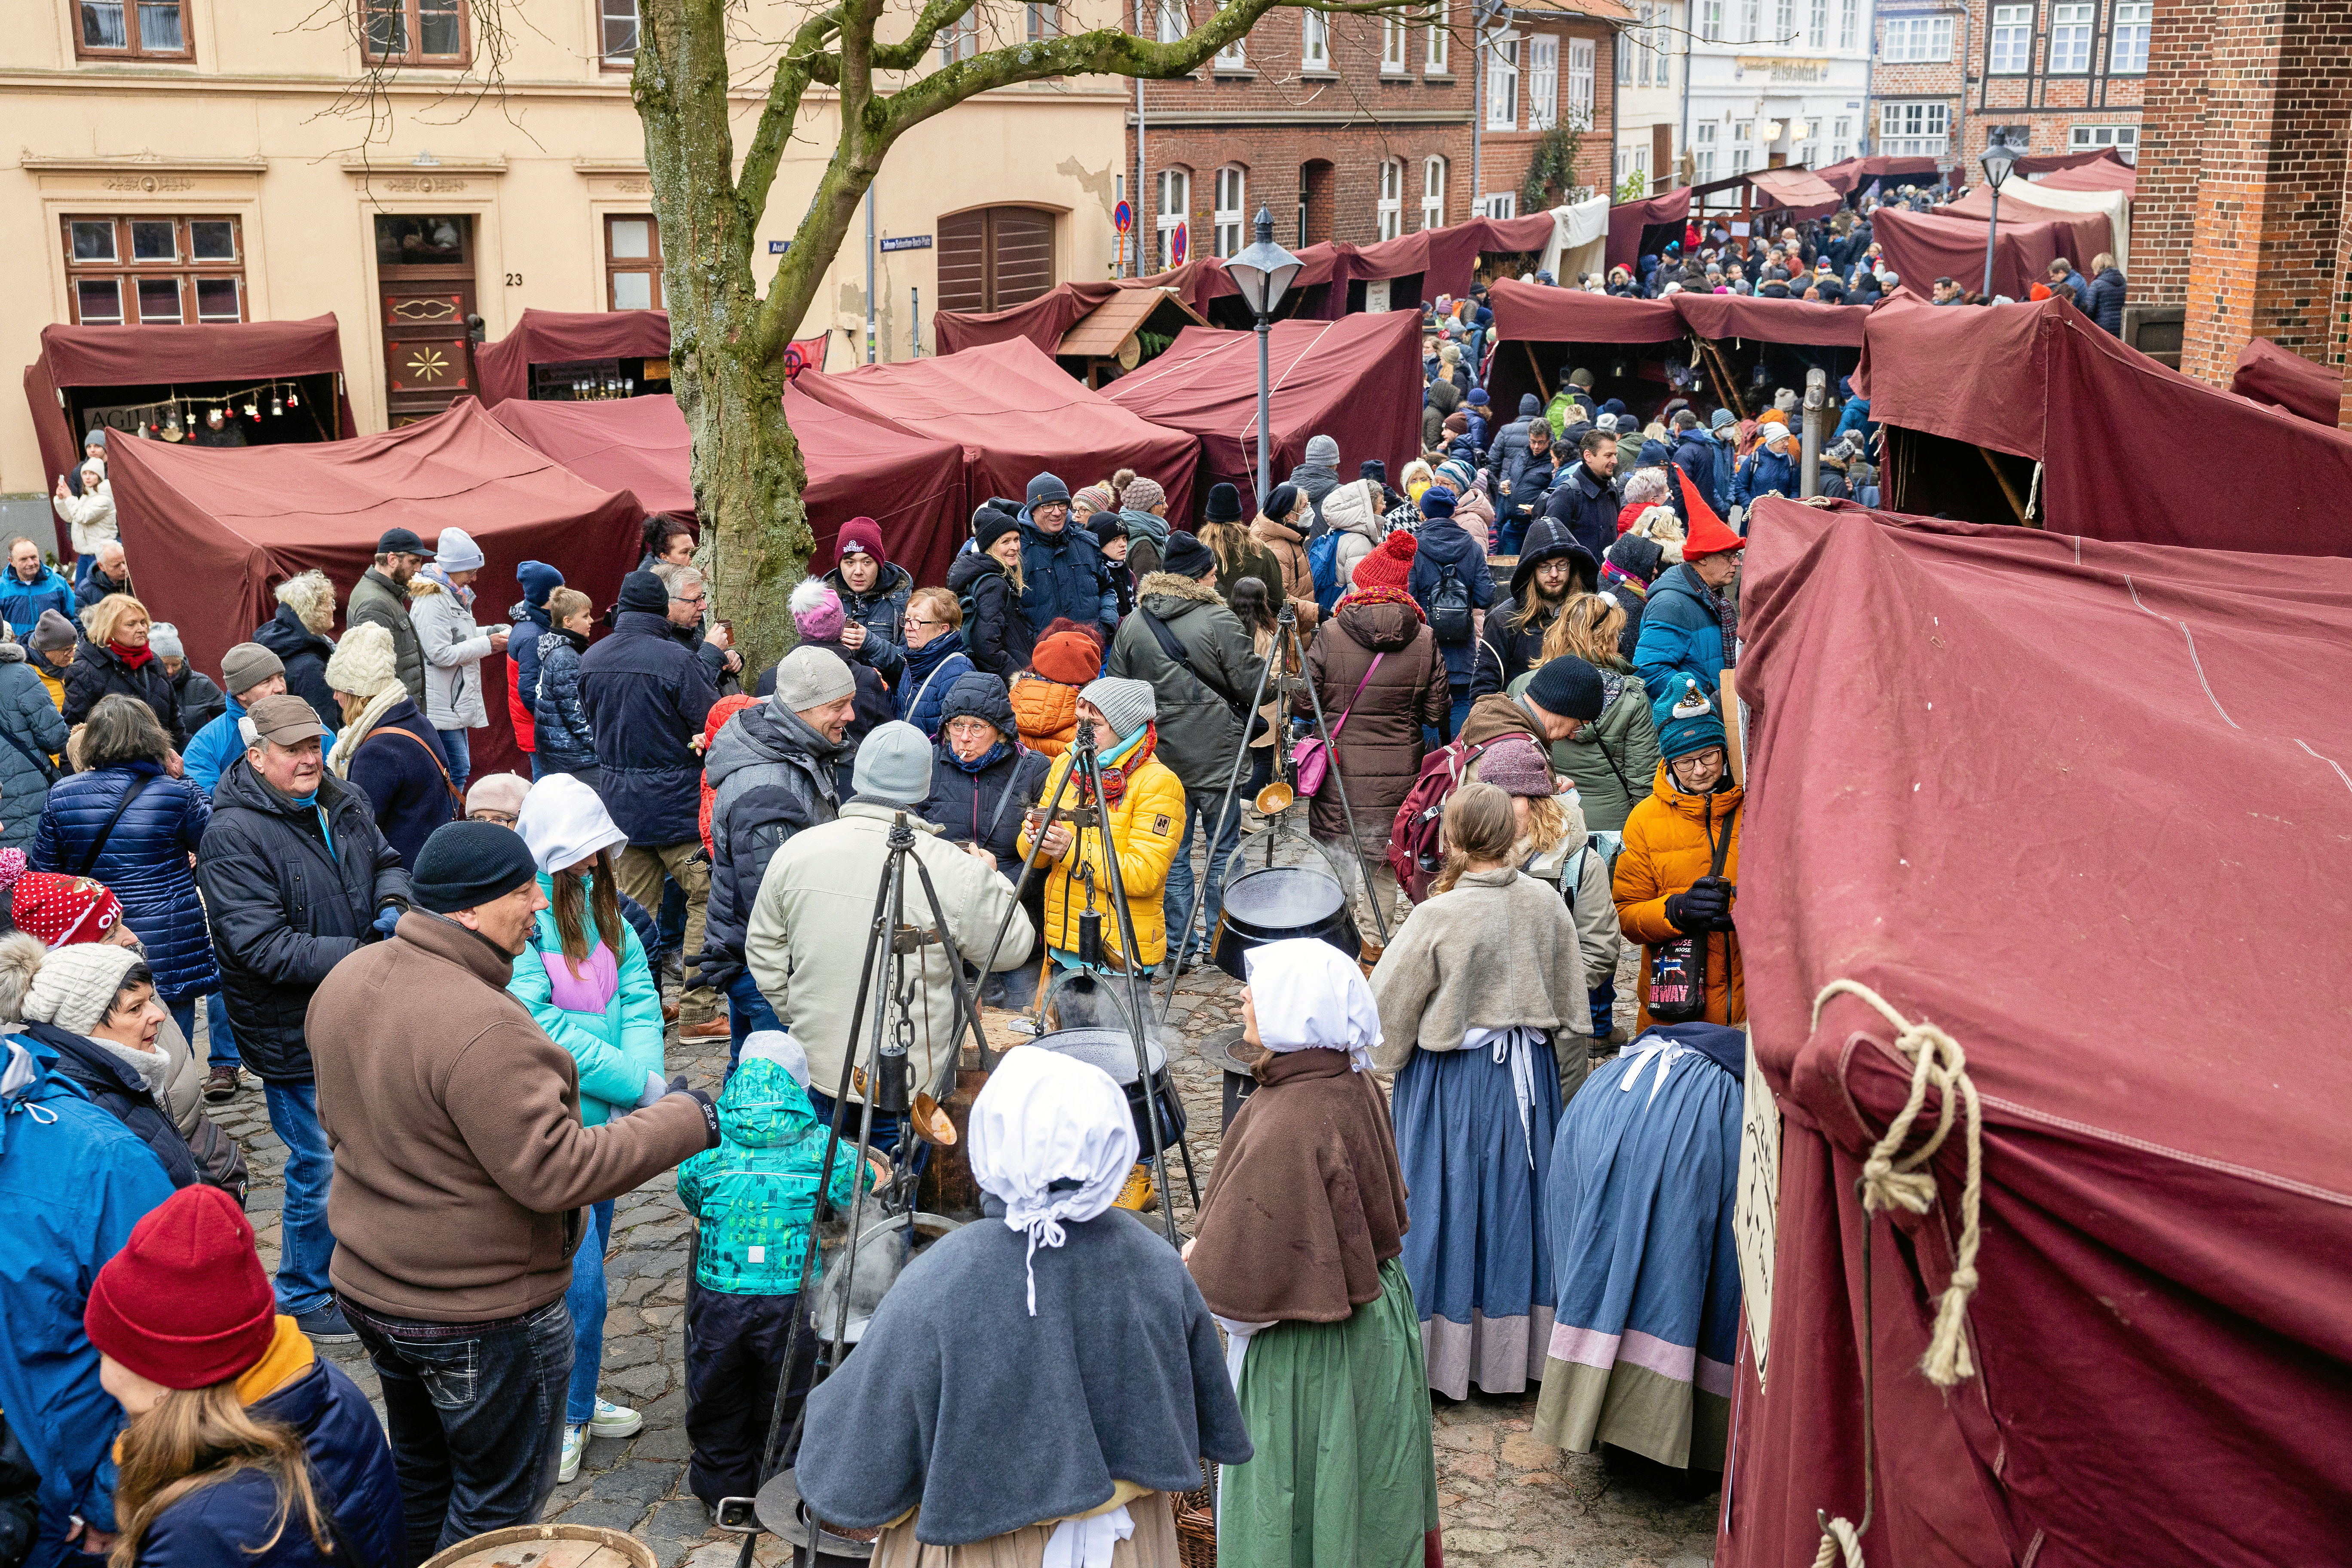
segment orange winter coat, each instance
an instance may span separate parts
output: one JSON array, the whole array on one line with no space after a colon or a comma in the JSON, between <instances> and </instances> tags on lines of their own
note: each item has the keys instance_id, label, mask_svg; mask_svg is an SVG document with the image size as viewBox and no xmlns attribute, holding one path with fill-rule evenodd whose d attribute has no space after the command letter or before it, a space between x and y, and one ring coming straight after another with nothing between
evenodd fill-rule
<instances>
[{"instance_id":1,"label":"orange winter coat","mask_svg":"<svg viewBox=\"0 0 2352 1568\"><path fill-rule=\"evenodd\" d=\"M1017 673L1008 690L1023 743L1050 757L1059 757L1075 739L1078 688L1053 681L1028 670Z\"/></svg>"},{"instance_id":2,"label":"orange winter coat","mask_svg":"<svg viewBox=\"0 0 2352 1568\"><path fill-rule=\"evenodd\" d=\"M1645 945L1639 984L1639 1026L1646 1029L1653 1022L1647 1006L1650 947L1682 935L1665 918L1664 901L1710 873L1715 847L1727 831L1730 840L1721 876L1737 886L1738 871L1741 790L1736 785L1708 795L1692 795L1677 788L1663 762L1657 768L1650 794L1635 805L1623 828L1623 849L1615 865L1612 893L1623 935ZM1735 1026L1747 1018L1737 931L1707 934L1706 1022Z\"/></svg>"}]
</instances>

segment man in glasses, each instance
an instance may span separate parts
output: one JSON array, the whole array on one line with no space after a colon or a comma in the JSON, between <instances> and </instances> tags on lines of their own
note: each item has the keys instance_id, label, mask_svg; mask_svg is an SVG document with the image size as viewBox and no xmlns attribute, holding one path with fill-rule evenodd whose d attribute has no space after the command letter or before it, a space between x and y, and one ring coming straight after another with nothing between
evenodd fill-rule
<instances>
[{"instance_id":1,"label":"man in glasses","mask_svg":"<svg viewBox=\"0 0 2352 1568\"><path fill-rule=\"evenodd\" d=\"M670 594L668 615L675 636L683 646L697 653L714 686L723 696L737 689L730 684L742 668L742 656L731 647L731 637L726 626L708 624L710 587L708 579L692 564L663 563L651 569Z\"/></svg>"}]
</instances>

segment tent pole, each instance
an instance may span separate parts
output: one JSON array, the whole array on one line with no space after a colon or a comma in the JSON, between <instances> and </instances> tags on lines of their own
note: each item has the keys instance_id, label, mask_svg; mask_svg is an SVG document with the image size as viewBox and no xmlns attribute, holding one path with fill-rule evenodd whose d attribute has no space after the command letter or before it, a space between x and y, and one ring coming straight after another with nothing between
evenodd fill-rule
<instances>
[{"instance_id":1,"label":"tent pole","mask_svg":"<svg viewBox=\"0 0 2352 1568\"><path fill-rule=\"evenodd\" d=\"M1522 346L1528 359L1540 394L1548 405L1552 395L1532 351L1531 343L1522 339Z\"/></svg>"},{"instance_id":2,"label":"tent pole","mask_svg":"<svg viewBox=\"0 0 2352 1568\"><path fill-rule=\"evenodd\" d=\"M2018 526L2030 526L2027 504L2016 490L2013 483L2000 468L1992 452L1979 445L1976 449L1992 472L2011 509L2016 515Z\"/></svg>"}]
</instances>

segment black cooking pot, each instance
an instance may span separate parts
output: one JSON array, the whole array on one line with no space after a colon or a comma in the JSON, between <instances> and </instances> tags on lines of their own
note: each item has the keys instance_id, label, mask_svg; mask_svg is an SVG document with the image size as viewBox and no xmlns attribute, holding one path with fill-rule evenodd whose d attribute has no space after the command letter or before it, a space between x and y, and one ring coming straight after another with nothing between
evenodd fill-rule
<instances>
[{"instance_id":1,"label":"black cooking pot","mask_svg":"<svg viewBox=\"0 0 2352 1568\"><path fill-rule=\"evenodd\" d=\"M1332 877L1308 866L1266 868L1249 872L1225 884L1221 918L1212 951L1215 965L1238 980L1246 980L1243 954L1252 948L1288 939L1309 938L1327 942L1353 960L1360 956L1361 940L1342 889Z\"/></svg>"}]
</instances>

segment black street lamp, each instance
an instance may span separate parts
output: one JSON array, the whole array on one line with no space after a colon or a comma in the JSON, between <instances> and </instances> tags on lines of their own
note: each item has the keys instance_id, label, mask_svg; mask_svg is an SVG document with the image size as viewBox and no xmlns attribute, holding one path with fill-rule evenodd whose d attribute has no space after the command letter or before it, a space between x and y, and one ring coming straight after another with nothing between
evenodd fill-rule
<instances>
[{"instance_id":1,"label":"black street lamp","mask_svg":"<svg viewBox=\"0 0 2352 1568\"><path fill-rule=\"evenodd\" d=\"M1991 192L1991 209L1988 226L1988 241L1982 293L1988 300L1993 298L1994 246L1997 231L1999 201L2002 185L2012 171L2018 156L2002 139L1995 137L1981 156L1980 163Z\"/></svg>"},{"instance_id":2,"label":"black street lamp","mask_svg":"<svg viewBox=\"0 0 2352 1568\"><path fill-rule=\"evenodd\" d=\"M1237 286L1244 304L1255 314L1258 353L1257 466L1256 500L1262 510L1270 487L1269 464L1270 387L1269 345L1273 314L1303 264L1299 258L1274 242L1271 212L1263 205L1255 217L1254 243L1226 261L1226 270Z\"/></svg>"}]
</instances>

